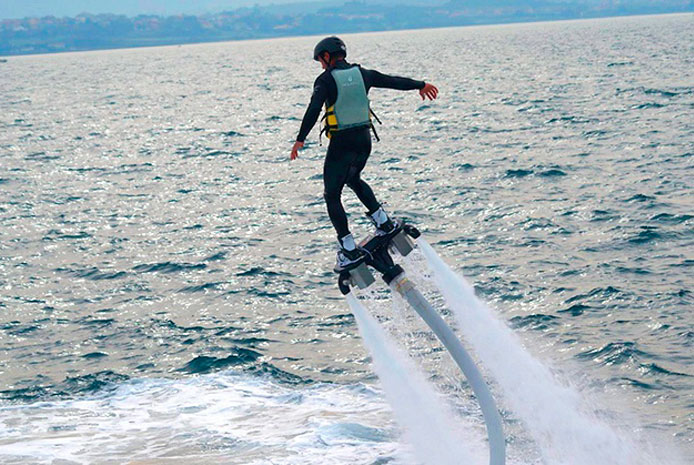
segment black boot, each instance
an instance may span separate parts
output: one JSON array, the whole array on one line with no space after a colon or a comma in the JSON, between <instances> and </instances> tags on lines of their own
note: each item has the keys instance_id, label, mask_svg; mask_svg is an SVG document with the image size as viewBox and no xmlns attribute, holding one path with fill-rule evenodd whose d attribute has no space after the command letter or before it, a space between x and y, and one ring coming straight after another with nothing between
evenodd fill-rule
<instances>
[{"instance_id":1,"label":"black boot","mask_svg":"<svg viewBox=\"0 0 694 465\"><path fill-rule=\"evenodd\" d=\"M389 218L382 206L379 209L372 213L367 213L367 215L370 220L376 228L376 235L382 236L383 235L387 235L391 233L396 229L398 225L397 221Z\"/></svg>"}]
</instances>

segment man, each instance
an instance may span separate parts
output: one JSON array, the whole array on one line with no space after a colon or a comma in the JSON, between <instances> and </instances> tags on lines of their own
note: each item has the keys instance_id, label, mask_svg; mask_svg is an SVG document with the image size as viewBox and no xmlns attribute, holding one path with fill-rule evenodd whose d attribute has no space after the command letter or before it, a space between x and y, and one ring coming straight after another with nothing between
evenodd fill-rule
<instances>
[{"instance_id":1,"label":"man","mask_svg":"<svg viewBox=\"0 0 694 465\"><path fill-rule=\"evenodd\" d=\"M390 76L345 61L347 53L345 43L337 37L327 37L319 42L314 49L314 60L319 61L325 71L315 80L312 97L305 113L299 133L291 152L291 160L298 158L298 150L304 146L305 139L317 121L321 108L325 103L324 130L330 141L323 169L324 195L329 216L338 236L337 269L346 269L363 260L364 254L357 246L348 226L347 216L341 201L341 195L344 185L349 186L368 210L367 215L375 226L377 234L388 234L397 227L383 209L368 184L361 179L360 175L365 166L371 151L371 114L367 93L372 87L402 90L419 90L422 99L436 99L439 90L431 84L406 78Z\"/></svg>"}]
</instances>

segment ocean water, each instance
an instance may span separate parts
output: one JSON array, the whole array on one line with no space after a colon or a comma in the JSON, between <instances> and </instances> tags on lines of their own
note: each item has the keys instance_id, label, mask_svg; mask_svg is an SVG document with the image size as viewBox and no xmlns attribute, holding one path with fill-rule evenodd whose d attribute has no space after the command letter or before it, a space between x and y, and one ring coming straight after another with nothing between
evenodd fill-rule
<instances>
[{"instance_id":1,"label":"ocean water","mask_svg":"<svg viewBox=\"0 0 694 465\"><path fill-rule=\"evenodd\" d=\"M319 67L311 58L315 37L9 58L0 68L0 454L3 463L418 464L383 394L354 320L332 274L334 237L322 200L322 148L315 129L298 161L287 160ZM391 212L417 225L441 256L472 283L478 296L512 329L526 349L561 378L569 380L623 430L631 427L646 447L678 450L684 464L694 460L694 195L694 15L680 15L346 35L351 60L384 72L432 81L441 91L439 101L423 103L416 93L373 89L372 106L384 123L364 176ZM472 397L439 346L381 284L365 297L381 322L402 342L461 416L480 422ZM512 464L538 463L537 442L489 376L502 408ZM355 235L365 236L371 229L355 196L343 195Z\"/></svg>"}]
</instances>

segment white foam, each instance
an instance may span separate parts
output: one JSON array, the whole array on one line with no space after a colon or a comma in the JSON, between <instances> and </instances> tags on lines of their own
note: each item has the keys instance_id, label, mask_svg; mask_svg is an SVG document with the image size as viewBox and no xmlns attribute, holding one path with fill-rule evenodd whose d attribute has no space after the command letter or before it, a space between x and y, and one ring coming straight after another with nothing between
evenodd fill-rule
<instances>
[{"instance_id":1,"label":"white foam","mask_svg":"<svg viewBox=\"0 0 694 465\"><path fill-rule=\"evenodd\" d=\"M114 391L89 398L0 407L0 462L4 464L35 463L41 464L64 463L85 464L126 463L150 460L178 459L182 463L265 464L274 463L290 464L371 463L381 459L391 464L411 463L411 451L400 443L390 410L378 390L362 384L346 386L320 384L309 387L295 387L280 385L269 380L230 373L218 373L180 380L141 379L126 383Z\"/></svg>"}]
</instances>

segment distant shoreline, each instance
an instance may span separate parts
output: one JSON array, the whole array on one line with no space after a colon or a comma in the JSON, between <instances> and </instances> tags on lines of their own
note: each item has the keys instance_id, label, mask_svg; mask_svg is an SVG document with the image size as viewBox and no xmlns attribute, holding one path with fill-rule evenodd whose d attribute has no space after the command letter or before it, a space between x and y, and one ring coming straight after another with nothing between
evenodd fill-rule
<instances>
[{"instance_id":1,"label":"distant shoreline","mask_svg":"<svg viewBox=\"0 0 694 465\"><path fill-rule=\"evenodd\" d=\"M600 20L636 18L690 16L694 19L694 9L693 11L645 14L632 14L601 16L601 15L552 19L523 20L494 22L478 22L469 24L395 28L387 28L368 30L353 31L336 29L330 32L273 34L242 38L212 38L208 40L163 38L154 39L149 43L144 41L130 45L116 44L112 46L100 46L68 49L54 51L38 50L30 53L0 54L0 64L8 63L12 58L31 57L60 54L105 51L128 50L133 49L167 47L234 42L242 42L320 36L331 34L351 35L375 33L398 32L459 28L478 27L485 27L528 24L545 24L567 22L578 22Z\"/></svg>"}]
</instances>

